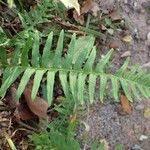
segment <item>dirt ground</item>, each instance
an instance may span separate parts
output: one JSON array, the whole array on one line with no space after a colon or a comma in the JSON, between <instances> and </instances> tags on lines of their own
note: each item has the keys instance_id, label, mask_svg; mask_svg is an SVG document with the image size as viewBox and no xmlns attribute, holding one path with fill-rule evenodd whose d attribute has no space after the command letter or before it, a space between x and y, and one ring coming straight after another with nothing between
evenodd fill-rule
<instances>
[{"instance_id":1,"label":"dirt ground","mask_svg":"<svg viewBox=\"0 0 150 150\"><path fill-rule=\"evenodd\" d=\"M106 144L108 150L114 150L114 147L118 144L123 144L126 150L150 150L150 105L150 101L144 99L140 102L136 102L136 98L133 104L131 104L132 110L131 114L127 114L123 113L120 103L114 103L113 99L108 91L105 99L105 103L101 104L99 101L99 95L100 94L96 93L96 100L94 104L85 110L86 114L82 117L78 129L77 137L81 143L84 150L88 150L90 146L92 141L96 139L100 142L100 140L105 141L105 146ZM113 71L120 66L125 59L121 57L125 52L129 51L131 56L131 65L139 64L143 68L150 70L150 15L147 10L148 0L118 0L119 4L116 0L96 0L99 4L100 8L105 12L118 6L121 15L127 24L127 28L124 30L117 30L114 35L106 38L103 43L98 41L98 48L97 52L99 57L107 52L111 43L116 42L118 47L114 53L113 62ZM2 137L4 137L2 129L2 127L7 127L5 128L13 131L11 125L11 120L10 118L11 114L3 112L0 115L0 123L5 122L4 124L0 124L0 145L4 145L8 142L3 143ZM124 35L130 35L132 38L132 42L128 43L121 42ZM18 133L17 136L18 141L25 141L18 135L22 132L20 126L17 130ZM146 116L144 115L147 110L149 114ZM27 136L25 131L23 138ZM85 126L87 130L85 133ZM21 143L25 145L27 143ZM4 118L6 120L1 120Z\"/></svg>"},{"instance_id":2,"label":"dirt ground","mask_svg":"<svg viewBox=\"0 0 150 150\"><path fill-rule=\"evenodd\" d=\"M121 111L120 104L113 103L113 100L109 95L106 99L107 103L101 104L98 102L96 103L87 110L88 114L82 118L82 122L79 128L79 137L83 137L85 133L82 129L83 129L83 124L87 124L85 125L88 126L89 130L86 134L86 138L82 141L84 149L88 149L89 144L92 140L96 139L100 140L104 140L107 144L110 150L114 149L114 146L118 144L123 144L127 150L150 150L150 118L144 118L144 112L150 108L150 101L143 100L140 102L135 102L132 104L132 113L128 115L123 114ZM130 51L131 55L131 65L140 64L144 68L150 70L150 40L148 36L150 32L150 14L147 13L148 1L146 0L121 0L119 6L120 12L126 21L128 25L128 29L126 29L122 34L122 31L118 31L113 37L106 39L104 46L101 45L98 51L100 53L104 53L108 50L108 46L110 42L114 41L118 43L118 51L115 52L115 66L112 68L116 68L121 65L124 58L121 58L121 55L125 53L126 51ZM114 0L107 0L99 4L102 6L102 9L110 9L111 4L117 5ZM123 43L121 39L123 34L132 36L133 40L130 44ZM98 94L97 96L97 102L98 100Z\"/></svg>"}]
</instances>

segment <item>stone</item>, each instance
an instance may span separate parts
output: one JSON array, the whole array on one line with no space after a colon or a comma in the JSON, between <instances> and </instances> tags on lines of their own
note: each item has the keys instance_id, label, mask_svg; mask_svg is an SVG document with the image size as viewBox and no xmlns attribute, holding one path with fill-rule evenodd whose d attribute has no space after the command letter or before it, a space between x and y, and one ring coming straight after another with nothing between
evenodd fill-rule
<instances>
[{"instance_id":1,"label":"stone","mask_svg":"<svg viewBox=\"0 0 150 150\"><path fill-rule=\"evenodd\" d=\"M136 106L135 109L139 111L143 110L144 109L144 105L142 104L140 104Z\"/></svg>"},{"instance_id":2,"label":"stone","mask_svg":"<svg viewBox=\"0 0 150 150\"><path fill-rule=\"evenodd\" d=\"M135 145L128 150L143 150L139 145Z\"/></svg>"},{"instance_id":3,"label":"stone","mask_svg":"<svg viewBox=\"0 0 150 150\"><path fill-rule=\"evenodd\" d=\"M147 140L148 138L149 137L145 135L141 135L139 139L141 141Z\"/></svg>"}]
</instances>

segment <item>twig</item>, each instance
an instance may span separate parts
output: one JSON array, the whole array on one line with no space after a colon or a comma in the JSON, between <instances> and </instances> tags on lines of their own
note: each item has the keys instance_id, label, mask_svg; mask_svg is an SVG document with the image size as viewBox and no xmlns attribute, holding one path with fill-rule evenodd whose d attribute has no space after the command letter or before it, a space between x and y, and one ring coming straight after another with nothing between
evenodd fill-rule
<instances>
[{"instance_id":1,"label":"twig","mask_svg":"<svg viewBox=\"0 0 150 150\"><path fill-rule=\"evenodd\" d=\"M26 124L21 121L18 121L18 125L19 124L24 127L37 133L41 132L37 129L30 126Z\"/></svg>"}]
</instances>

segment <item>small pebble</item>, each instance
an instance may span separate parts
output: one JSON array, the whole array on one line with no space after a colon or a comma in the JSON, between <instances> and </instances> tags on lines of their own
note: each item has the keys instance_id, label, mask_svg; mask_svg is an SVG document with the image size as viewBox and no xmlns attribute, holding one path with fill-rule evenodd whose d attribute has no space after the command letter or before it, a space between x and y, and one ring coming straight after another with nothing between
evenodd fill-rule
<instances>
[{"instance_id":1,"label":"small pebble","mask_svg":"<svg viewBox=\"0 0 150 150\"><path fill-rule=\"evenodd\" d=\"M150 41L150 31L147 35L147 39L149 43Z\"/></svg>"},{"instance_id":2,"label":"small pebble","mask_svg":"<svg viewBox=\"0 0 150 150\"><path fill-rule=\"evenodd\" d=\"M139 111L143 110L144 109L144 105L142 104L140 104L136 106L135 109Z\"/></svg>"},{"instance_id":3,"label":"small pebble","mask_svg":"<svg viewBox=\"0 0 150 150\"><path fill-rule=\"evenodd\" d=\"M136 145L133 146L133 147L128 150L143 150L140 146Z\"/></svg>"},{"instance_id":4,"label":"small pebble","mask_svg":"<svg viewBox=\"0 0 150 150\"><path fill-rule=\"evenodd\" d=\"M141 135L139 139L141 141L147 140L148 138L149 137L145 135Z\"/></svg>"},{"instance_id":5,"label":"small pebble","mask_svg":"<svg viewBox=\"0 0 150 150\"><path fill-rule=\"evenodd\" d=\"M148 7L148 3L146 2L144 2L140 5L145 9Z\"/></svg>"},{"instance_id":6,"label":"small pebble","mask_svg":"<svg viewBox=\"0 0 150 150\"><path fill-rule=\"evenodd\" d=\"M149 19L146 21L147 25L150 25L150 19Z\"/></svg>"}]
</instances>

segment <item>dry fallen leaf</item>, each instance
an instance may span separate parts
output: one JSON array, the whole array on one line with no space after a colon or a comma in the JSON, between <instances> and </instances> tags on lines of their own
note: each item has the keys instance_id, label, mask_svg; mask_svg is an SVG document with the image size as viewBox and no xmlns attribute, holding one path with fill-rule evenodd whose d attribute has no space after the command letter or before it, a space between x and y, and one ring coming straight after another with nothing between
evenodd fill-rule
<instances>
[{"instance_id":1,"label":"dry fallen leaf","mask_svg":"<svg viewBox=\"0 0 150 150\"><path fill-rule=\"evenodd\" d=\"M14 115L19 122L20 118L22 120L29 120L34 118L38 118L37 117L29 108L26 103L24 99L22 99L19 104L18 106L17 104L16 111L15 109Z\"/></svg>"},{"instance_id":2,"label":"dry fallen leaf","mask_svg":"<svg viewBox=\"0 0 150 150\"><path fill-rule=\"evenodd\" d=\"M24 91L23 96L24 94L25 100L28 106L33 113L39 117L46 119L47 117L47 115L48 103L41 98L37 96L35 100L33 101L31 98L31 88L27 87Z\"/></svg>"},{"instance_id":3,"label":"dry fallen leaf","mask_svg":"<svg viewBox=\"0 0 150 150\"><path fill-rule=\"evenodd\" d=\"M80 6L78 2L78 0L60 0L65 6L66 8L70 9L71 8L75 8L76 12L77 10L78 15L80 15Z\"/></svg>"},{"instance_id":4,"label":"dry fallen leaf","mask_svg":"<svg viewBox=\"0 0 150 150\"><path fill-rule=\"evenodd\" d=\"M109 47L114 49L119 48L119 44L118 41L112 41L109 45Z\"/></svg>"},{"instance_id":5,"label":"dry fallen leaf","mask_svg":"<svg viewBox=\"0 0 150 150\"><path fill-rule=\"evenodd\" d=\"M121 96L121 104L123 112L127 113L128 114L132 113L131 112L131 107L129 101L126 96L122 95Z\"/></svg>"},{"instance_id":6,"label":"dry fallen leaf","mask_svg":"<svg viewBox=\"0 0 150 150\"><path fill-rule=\"evenodd\" d=\"M81 10L81 11L80 15L75 12L74 10L73 15L73 16L76 21L82 25L84 24L84 14L89 13L87 12L92 12L95 17L96 17L99 10L100 10L98 4L92 0L85 0L82 5Z\"/></svg>"},{"instance_id":7,"label":"dry fallen leaf","mask_svg":"<svg viewBox=\"0 0 150 150\"><path fill-rule=\"evenodd\" d=\"M119 11L116 10L116 11L111 12L110 15L112 21L116 21L121 20L121 16Z\"/></svg>"},{"instance_id":8,"label":"dry fallen leaf","mask_svg":"<svg viewBox=\"0 0 150 150\"><path fill-rule=\"evenodd\" d=\"M100 10L98 4L92 0L88 0L84 1L84 2L81 9L81 14L86 14L86 13L91 11L95 17L96 16L97 16L98 11Z\"/></svg>"},{"instance_id":9,"label":"dry fallen leaf","mask_svg":"<svg viewBox=\"0 0 150 150\"><path fill-rule=\"evenodd\" d=\"M144 111L144 117L146 118L150 118L150 108L146 108Z\"/></svg>"}]
</instances>

